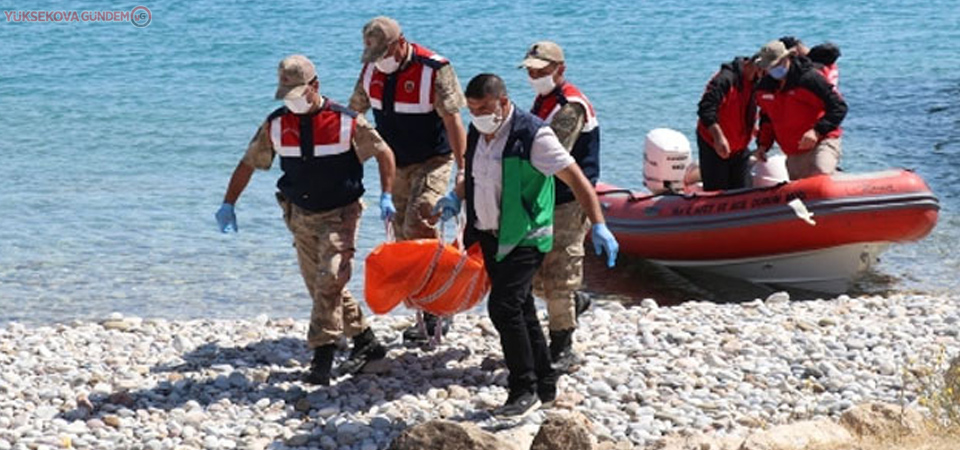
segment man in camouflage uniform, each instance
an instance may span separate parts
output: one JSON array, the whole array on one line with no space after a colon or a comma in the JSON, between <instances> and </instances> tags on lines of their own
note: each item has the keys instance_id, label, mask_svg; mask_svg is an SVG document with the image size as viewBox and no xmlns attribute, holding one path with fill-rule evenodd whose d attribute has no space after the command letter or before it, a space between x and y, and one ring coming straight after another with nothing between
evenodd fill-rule
<instances>
[{"instance_id":1,"label":"man in camouflage uniform","mask_svg":"<svg viewBox=\"0 0 960 450\"><path fill-rule=\"evenodd\" d=\"M590 306L590 299L577 290L581 287L583 274L584 240L589 226L586 215L567 186L559 179L556 184L556 204L554 212L554 247L546 256L534 283L546 301L549 319L551 358L558 370L565 372L575 370L578 360L572 349L572 336L577 327L577 317ZM595 112L587 97L564 78L565 60L561 47L552 41L540 41L530 47L520 67L527 69L531 84L537 94L531 112L549 123L563 146L570 152L590 182L595 185L599 176L599 155L600 131Z\"/></svg>"},{"instance_id":2,"label":"man in camouflage uniform","mask_svg":"<svg viewBox=\"0 0 960 450\"><path fill-rule=\"evenodd\" d=\"M363 28L364 49L361 60L364 64L349 104L350 108L362 114L372 108L378 132L396 153L397 174L393 193L397 208L393 221L397 241L438 237L432 207L447 191L454 159L459 169L457 179L462 177L466 134L459 113L465 102L456 73L447 59L420 45L406 40L397 21L381 16L371 20ZM427 339L417 325L403 332L405 341L423 341ZM427 331L435 329L437 318L427 314L425 319ZM442 322L443 332L449 327L449 321Z\"/></svg>"},{"instance_id":3,"label":"man in camouflage uniform","mask_svg":"<svg viewBox=\"0 0 960 450\"><path fill-rule=\"evenodd\" d=\"M362 183L362 162L371 157L377 158L383 192L380 205L382 217L389 216L394 208L389 198L395 169L392 151L375 130L364 118L320 95L315 66L305 56L293 55L281 61L278 72L280 82L275 98L284 100L285 105L272 113L259 129L232 175L221 207L215 216L222 231L238 230L233 207L248 183L255 169L268 170L279 153L283 174L277 184L277 196L287 227L292 232L302 276L313 301L307 343L314 351L311 367L304 380L314 384L329 385L336 344L341 336L353 337L353 348L349 357L340 367L341 373L354 373L369 361L383 358L386 352L365 321L359 305L346 287L351 275L357 233L362 207L360 198L364 191Z\"/></svg>"}]
</instances>

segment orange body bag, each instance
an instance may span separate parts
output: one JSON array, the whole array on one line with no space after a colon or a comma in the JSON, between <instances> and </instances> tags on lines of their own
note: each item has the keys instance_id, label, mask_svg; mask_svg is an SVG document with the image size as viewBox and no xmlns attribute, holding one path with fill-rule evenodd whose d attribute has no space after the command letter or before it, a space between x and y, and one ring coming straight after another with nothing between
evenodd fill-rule
<instances>
[{"instance_id":1,"label":"orange body bag","mask_svg":"<svg viewBox=\"0 0 960 450\"><path fill-rule=\"evenodd\" d=\"M490 282L484 267L484 263L479 244L475 244L464 252L454 245L444 245L439 239L421 239L407 241L382 243L373 250L365 260L365 298L368 305L375 314L385 314L402 302L408 307L418 309L439 316L448 316L474 308L490 290Z\"/></svg>"}]
</instances>

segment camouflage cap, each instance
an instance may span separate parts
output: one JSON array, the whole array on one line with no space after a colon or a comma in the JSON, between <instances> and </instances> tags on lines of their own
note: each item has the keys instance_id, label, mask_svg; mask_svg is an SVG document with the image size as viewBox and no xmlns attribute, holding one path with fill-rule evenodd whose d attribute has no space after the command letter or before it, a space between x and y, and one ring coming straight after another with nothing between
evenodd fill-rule
<instances>
[{"instance_id":1,"label":"camouflage cap","mask_svg":"<svg viewBox=\"0 0 960 450\"><path fill-rule=\"evenodd\" d=\"M790 54L785 45L781 40L773 40L764 45L757 54L754 55L752 59L755 64L760 68L765 70L776 65Z\"/></svg>"},{"instance_id":2,"label":"camouflage cap","mask_svg":"<svg viewBox=\"0 0 960 450\"><path fill-rule=\"evenodd\" d=\"M363 28L363 32L364 50L361 57L361 62L368 63L373 62L381 58L386 52L389 46L398 40L402 34L400 26L394 19L384 16L378 16L369 21Z\"/></svg>"},{"instance_id":3,"label":"camouflage cap","mask_svg":"<svg viewBox=\"0 0 960 450\"><path fill-rule=\"evenodd\" d=\"M560 63L564 62L564 54L562 48L557 44L551 41L540 41L533 44L528 50L525 58L521 63L520 68L540 69L545 67L552 63Z\"/></svg>"},{"instance_id":4,"label":"camouflage cap","mask_svg":"<svg viewBox=\"0 0 960 450\"><path fill-rule=\"evenodd\" d=\"M278 87L275 95L275 99L292 99L302 96L311 82L316 78L316 72L314 64L307 58L302 55L292 55L283 59L280 63L278 69Z\"/></svg>"}]
</instances>

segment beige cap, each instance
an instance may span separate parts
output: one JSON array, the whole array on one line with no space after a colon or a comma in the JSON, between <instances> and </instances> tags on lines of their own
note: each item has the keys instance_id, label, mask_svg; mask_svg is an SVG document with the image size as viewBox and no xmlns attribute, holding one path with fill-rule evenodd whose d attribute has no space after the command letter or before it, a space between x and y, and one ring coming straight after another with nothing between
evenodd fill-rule
<instances>
[{"instance_id":1,"label":"beige cap","mask_svg":"<svg viewBox=\"0 0 960 450\"><path fill-rule=\"evenodd\" d=\"M765 70L778 64L783 58L787 57L790 53L783 42L779 40L773 40L764 45L757 54L754 55L752 59L755 64L760 68Z\"/></svg>"},{"instance_id":2,"label":"beige cap","mask_svg":"<svg viewBox=\"0 0 960 450\"><path fill-rule=\"evenodd\" d=\"M398 23L394 19L384 16L378 16L369 21L363 28L364 50L361 57L361 62L367 63L376 61L382 57L386 52L390 44L395 42L401 37L401 29Z\"/></svg>"},{"instance_id":3,"label":"beige cap","mask_svg":"<svg viewBox=\"0 0 960 450\"><path fill-rule=\"evenodd\" d=\"M532 45L527 52L525 58L520 66L522 68L539 69L543 68L552 63L559 63L564 62L564 56L562 48L556 43L549 41L541 41Z\"/></svg>"},{"instance_id":4,"label":"beige cap","mask_svg":"<svg viewBox=\"0 0 960 450\"><path fill-rule=\"evenodd\" d=\"M314 64L307 58L302 55L292 55L283 59L280 63L278 69L278 88L275 95L275 99L293 99L302 96L311 82L316 78L316 72Z\"/></svg>"}]
</instances>

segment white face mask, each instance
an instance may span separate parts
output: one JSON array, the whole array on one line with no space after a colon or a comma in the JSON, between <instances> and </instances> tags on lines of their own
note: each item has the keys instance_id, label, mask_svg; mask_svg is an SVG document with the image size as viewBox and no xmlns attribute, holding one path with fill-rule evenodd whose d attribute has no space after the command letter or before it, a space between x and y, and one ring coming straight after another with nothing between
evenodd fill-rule
<instances>
[{"instance_id":1,"label":"white face mask","mask_svg":"<svg viewBox=\"0 0 960 450\"><path fill-rule=\"evenodd\" d=\"M388 55L375 62L375 67L381 72L387 74L391 74L398 70L400 64L392 55Z\"/></svg>"},{"instance_id":2,"label":"white face mask","mask_svg":"<svg viewBox=\"0 0 960 450\"><path fill-rule=\"evenodd\" d=\"M471 122L476 129L482 134L489 135L495 133L502 123L503 121L502 113L498 104L498 108L499 116L497 113L493 113L477 116L471 114Z\"/></svg>"},{"instance_id":3,"label":"white face mask","mask_svg":"<svg viewBox=\"0 0 960 450\"><path fill-rule=\"evenodd\" d=\"M284 99L284 103L289 110L295 114L303 114L308 113L312 106L305 96L303 96L293 99Z\"/></svg>"},{"instance_id":4,"label":"white face mask","mask_svg":"<svg viewBox=\"0 0 960 450\"><path fill-rule=\"evenodd\" d=\"M540 95L544 95L548 94L554 90L556 86L556 84L553 78L553 73L539 78L529 78L530 83L536 93Z\"/></svg>"}]
</instances>

